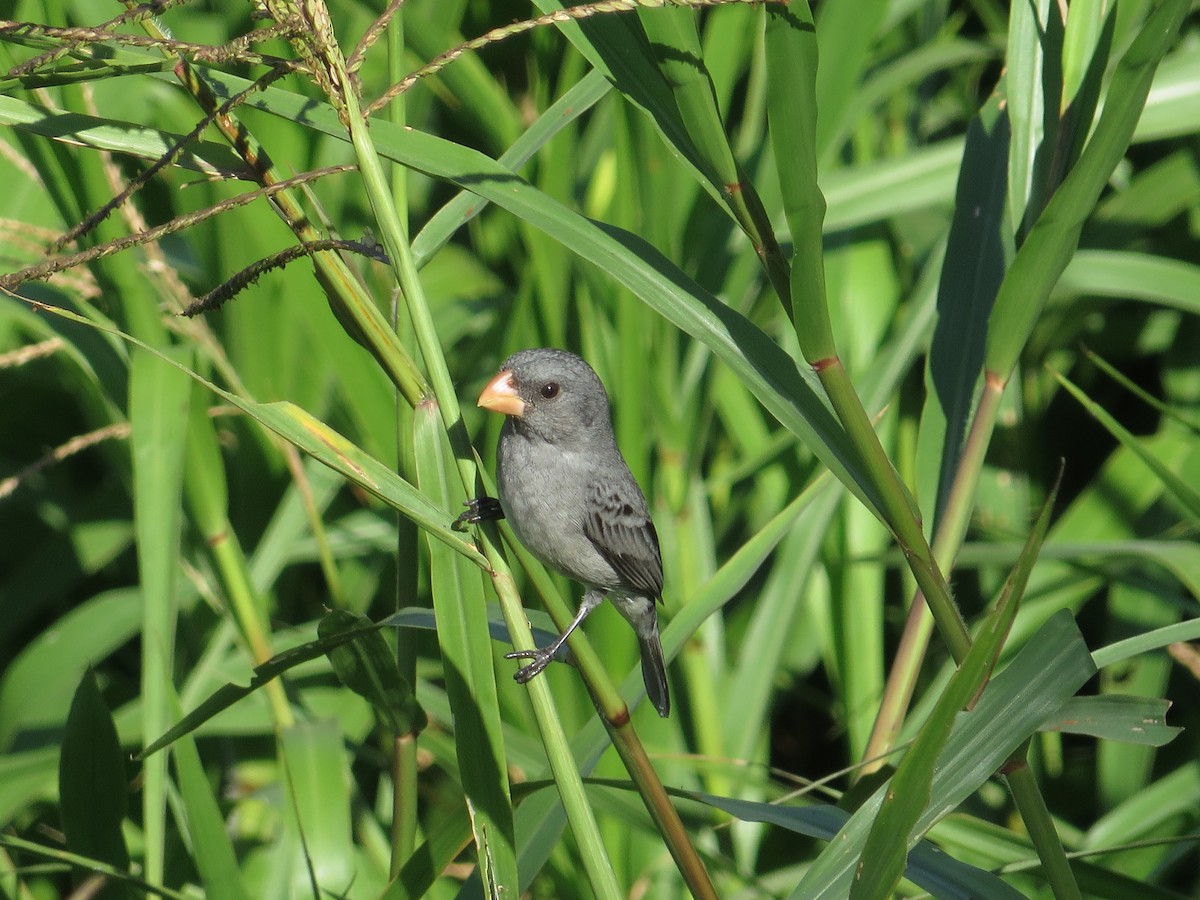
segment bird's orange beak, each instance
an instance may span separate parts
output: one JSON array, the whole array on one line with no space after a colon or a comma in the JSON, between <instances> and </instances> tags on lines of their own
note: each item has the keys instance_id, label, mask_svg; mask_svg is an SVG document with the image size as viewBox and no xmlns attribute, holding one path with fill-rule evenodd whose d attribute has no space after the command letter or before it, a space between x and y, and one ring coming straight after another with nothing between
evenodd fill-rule
<instances>
[{"instance_id":1,"label":"bird's orange beak","mask_svg":"<svg viewBox=\"0 0 1200 900\"><path fill-rule=\"evenodd\" d=\"M477 406L512 416L520 417L524 414L525 403L521 399L512 383L512 372L508 370L503 370L494 377L485 387L478 399Z\"/></svg>"}]
</instances>

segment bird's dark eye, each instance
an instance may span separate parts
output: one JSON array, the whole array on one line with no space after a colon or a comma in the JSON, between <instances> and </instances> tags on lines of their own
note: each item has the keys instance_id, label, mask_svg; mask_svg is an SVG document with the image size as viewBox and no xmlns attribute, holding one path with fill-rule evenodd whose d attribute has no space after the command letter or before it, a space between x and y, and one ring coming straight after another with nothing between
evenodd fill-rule
<instances>
[{"instance_id":1,"label":"bird's dark eye","mask_svg":"<svg viewBox=\"0 0 1200 900\"><path fill-rule=\"evenodd\" d=\"M550 382L542 385L540 392L545 399L553 399L558 395L560 388L558 384L554 382Z\"/></svg>"}]
</instances>

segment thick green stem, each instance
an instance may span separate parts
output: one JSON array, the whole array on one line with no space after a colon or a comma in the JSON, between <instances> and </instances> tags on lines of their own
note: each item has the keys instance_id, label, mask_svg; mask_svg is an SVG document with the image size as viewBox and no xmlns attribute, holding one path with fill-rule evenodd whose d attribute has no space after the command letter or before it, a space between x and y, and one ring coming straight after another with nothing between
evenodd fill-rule
<instances>
[{"instance_id":1,"label":"thick green stem","mask_svg":"<svg viewBox=\"0 0 1200 900\"><path fill-rule=\"evenodd\" d=\"M1001 379L989 374L985 379L984 388L945 507L939 519L932 547L933 557L937 565L945 569L951 567L966 535L979 476L994 427L1005 385ZM880 707L864 756L865 761L882 758L894 745L907 712L928 647L932 623L924 592L919 590L914 597ZM877 768L880 763L867 762L863 775Z\"/></svg>"},{"instance_id":2,"label":"thick green stem","mask_svg":"<svg viewBox=\"0 0 1200 900\"><path fill-rule=\"evenodd\" d=\"M884 508L880 511L893 533L920 588L928 600L931 612L955 661L960 663L969 649L971 642L964 620L953 601L947 584L926 540L909 494L891 464L840 360L835 357L814 365L838 416L861 454Z\"/></svg>"}]
</instances>

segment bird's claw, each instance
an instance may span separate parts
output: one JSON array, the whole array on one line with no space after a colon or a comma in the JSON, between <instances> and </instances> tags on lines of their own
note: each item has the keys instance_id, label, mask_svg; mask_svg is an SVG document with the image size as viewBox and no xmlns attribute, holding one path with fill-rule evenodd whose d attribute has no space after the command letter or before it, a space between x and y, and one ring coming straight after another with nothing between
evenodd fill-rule
<instances>
[{"instance_id":1,"label":"bird's claw","mask_svg":"<svg viewBox=\"0 0 1200 900\"><path fill-rule=\"evenodd\" d=\"M504 518L504 513L497 498L485 496L464 501L467 510L458 516L451 525L452 530L461 532L466 531L468 526L487 520Z\"/></svg>"},{"instance_id":2,"label":"bird's claw","mask_svg":"<svg viewBox=\"0 0 1200 900\"><path fill-rule=\"evenodd\" d=\"M531 659L534 661L516 671L513 677L516 682L524 684L542 672L555 658L555 654L542 648L537 649L516 651L505 654L505 659Z\"/></svg>"}]
</instances>

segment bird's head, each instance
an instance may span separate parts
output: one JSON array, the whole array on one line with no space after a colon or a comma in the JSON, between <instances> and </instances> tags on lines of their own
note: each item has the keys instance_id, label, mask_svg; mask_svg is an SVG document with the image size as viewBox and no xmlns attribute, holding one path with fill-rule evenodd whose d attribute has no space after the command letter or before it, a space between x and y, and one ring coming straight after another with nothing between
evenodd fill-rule
<instances>
[{"instance_id":1,"label":"bird's head","mask_svg":"<svg viewBox=\"0 0 1200 900\"><path fill-rule=\"evenodd\" d=\"M611 439L612 432L608 399L603 384L590 366L579 357L566 351L551 349L532 349L518 352L505 360L498 373L485 387L478 400L478 406L508 415L516 430L535 434L552 443L565 445L602 436Z\"/></svg>"}]
</instances>

